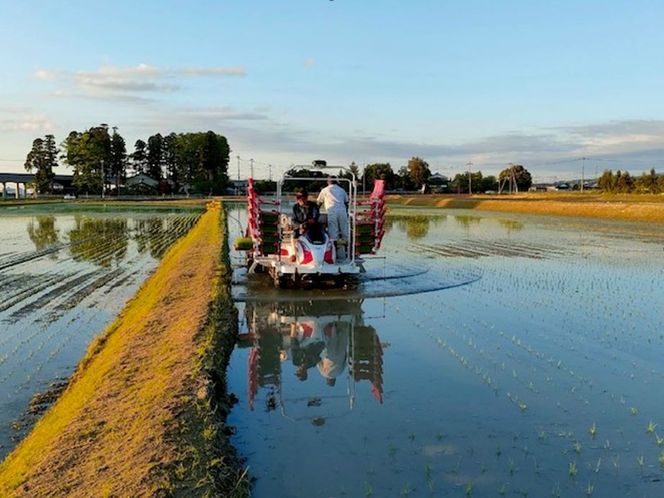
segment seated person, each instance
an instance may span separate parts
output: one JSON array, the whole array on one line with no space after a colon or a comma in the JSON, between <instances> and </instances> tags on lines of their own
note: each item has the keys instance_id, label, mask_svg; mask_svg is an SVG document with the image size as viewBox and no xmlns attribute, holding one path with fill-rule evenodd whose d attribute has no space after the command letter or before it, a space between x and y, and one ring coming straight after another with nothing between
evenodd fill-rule
<instances>
[{"instance_id":1,"label":"seated person","mask_svg":"<svg viewBox=\"0 0 664 498\"><path fill-rule=\"evenodd\" d=\"M294 235L296 238L303 234L308 233L311 240L315 242L322 240L322 228L318 220L319 214L319 209L316 203L308 200L308 194L306 191L296 192L296 202L293 207L293 211Z\"/></svg>"}]
</instances>

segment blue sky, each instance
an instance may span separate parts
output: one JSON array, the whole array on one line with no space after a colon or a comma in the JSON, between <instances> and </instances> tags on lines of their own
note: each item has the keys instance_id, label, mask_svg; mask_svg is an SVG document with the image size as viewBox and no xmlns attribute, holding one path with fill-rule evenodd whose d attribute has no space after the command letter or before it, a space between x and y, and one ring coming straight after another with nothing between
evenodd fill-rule
<instances>
[{"instance_id":1,"label":"blue sky","mask_svg":"<svg viewBox=\"0 0 664 498\"><path fill-rule=\"evenodd\" d=\"M0 170L19 171L34 138L52 132L60 142L71 129L81 130L102 122L117 127L130 144L151 134L212 129L229 137L233 157L240 154L244 170L250 157L256 160L257 176L266 175L270 163L275 174L293 163L303 164L320 157L337 164L389 161L396 170L413 155L423 156L434 169L449 175L461 171L469 160L485 173L495 173L511 162L522 163L539 179L580 177L581 157L591 157L585 164L587 175L608 168L627 168L635 174L652 166L664 172L664 1L498 1L352 0L68 2L0 0L0 45L3 76L0 80Z\"/></svg>"}]
</instances>

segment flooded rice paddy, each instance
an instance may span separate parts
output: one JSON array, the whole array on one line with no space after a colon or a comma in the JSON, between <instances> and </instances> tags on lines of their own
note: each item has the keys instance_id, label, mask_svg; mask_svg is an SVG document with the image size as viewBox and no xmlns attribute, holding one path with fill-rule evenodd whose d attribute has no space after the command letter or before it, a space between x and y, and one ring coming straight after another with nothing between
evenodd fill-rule
<instances>
[{"instance_id":1,"label":"flooded rice paddy","mask_svg":"<svg viewBox=\"0 0 664 498\"><path fill-rule=\"evenodd\" d=\"M579 219L546 218L449 210L392 209L381 259L368 261L369 276L357 291L272 291L267 281L237 273L235 294L240 301L241 338L228 371L229 387L240 399L229 420L238 429L233 441L247 460L257 497L396 497L401 496L664 497L664 231L661 226Z\"/></svg>"},{"instance_id":2,"label":"flooded rice paddy","mask_svg":"<svg viewBox=\"0 0 664 498\"><path fill-rule=\"evenodd\" d=\"M59 205L0 209L0 458L7 454L64 385L92 339L112 320L151 272L170 245L189 230L199 217L199 211L167 209L111 209Z\"/></svg>"}]
</instances>

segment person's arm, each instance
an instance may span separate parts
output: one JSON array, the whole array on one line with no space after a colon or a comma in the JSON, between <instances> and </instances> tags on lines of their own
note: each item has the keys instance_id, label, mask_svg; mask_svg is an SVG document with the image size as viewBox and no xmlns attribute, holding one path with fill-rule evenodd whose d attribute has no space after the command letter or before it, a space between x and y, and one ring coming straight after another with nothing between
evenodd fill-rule
<instances>
[{"instance_id":1,"label":"person's arm","mask_svg":"<svg viewBox=\"0 0 664 498\"><path fill-rule=\"evenodd\" d=\"M309 207L307 223L309 224L313 224L317 222L319 217L320 211L317 204L312 202Z\"/></svg>"},{"instance_id":2,"label":"person's arm","mask_svg":"<svg viewBox=\"0 0 664 498\"><path fill-rule=\"evenodd\" d=\"M317 202L318 206L320 206L324 203L325 195L325 188L321 190L317 198Z\"/></svg>"},{"instance_id":3,"label":"person's arm","mask_svg":"<svg viewBox=\"0 0 664 498\"><path fill-rule=\"evenodd\" d=\"M303 220L301 218L301 209L299 208L299 204L295 204L292 209L293 213L293 219L294 223L301 224Z\"/></svg>"}]
</instances>

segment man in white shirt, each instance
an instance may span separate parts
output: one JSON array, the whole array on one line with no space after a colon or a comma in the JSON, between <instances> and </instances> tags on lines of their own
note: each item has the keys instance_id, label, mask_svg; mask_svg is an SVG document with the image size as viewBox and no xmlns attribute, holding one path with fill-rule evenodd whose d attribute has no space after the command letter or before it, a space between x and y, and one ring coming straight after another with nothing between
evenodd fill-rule
<instances>
[{"instance_id":1,"label":"man in white shirt","mask_svg":"<svg viewBox=\"0 0 664 498\"><path fill-rule=\"evenodd\" d=\"M328 232L330 239L333 243L337 241L347 241L349 236L348 227L348 216L347 212L349 200L347 193L333 178L329 177L327 180L328 186L322 189L317 199L318 205L324 205L327 213Z\"/></svg>"}]
</instances>

